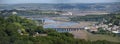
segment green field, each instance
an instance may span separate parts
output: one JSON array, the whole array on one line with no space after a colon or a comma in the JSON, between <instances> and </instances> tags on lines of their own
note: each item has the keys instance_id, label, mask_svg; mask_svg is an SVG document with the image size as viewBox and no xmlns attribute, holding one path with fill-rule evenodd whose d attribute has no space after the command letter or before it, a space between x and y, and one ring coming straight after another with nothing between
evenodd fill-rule
<instances>
[{"instance_id":1,"label":"green field","mask_svg":"<svg viewBox=\"0 0 120 44\"><path fill-rule=\"evenodd\" d=\"M89 40L93 41L100 40L105 40L113 42L120 42L120 37L115 37L108 35L96 34L92 34L87 32L88 36L87 35L88 39Z\"/></svg>"}]
</instances>

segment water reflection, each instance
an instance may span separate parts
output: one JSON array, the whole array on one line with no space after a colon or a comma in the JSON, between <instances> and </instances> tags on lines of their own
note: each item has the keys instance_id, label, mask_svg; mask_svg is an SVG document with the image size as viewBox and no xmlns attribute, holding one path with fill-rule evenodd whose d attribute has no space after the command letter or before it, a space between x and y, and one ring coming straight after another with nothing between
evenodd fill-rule
<instances>
[{"instance_id":1,"label":"water reflection","mask_svg":"<svg viewBox=\"0 0 120 44\"><path fill-rule=\"evenodd\" d=\"M78 23L73 22L69 22L57 21L50 19L46 18L43 20L45 20L44 24L44 28L56 28L68 26L76 25Z\"/></svg>"}]
</instances>

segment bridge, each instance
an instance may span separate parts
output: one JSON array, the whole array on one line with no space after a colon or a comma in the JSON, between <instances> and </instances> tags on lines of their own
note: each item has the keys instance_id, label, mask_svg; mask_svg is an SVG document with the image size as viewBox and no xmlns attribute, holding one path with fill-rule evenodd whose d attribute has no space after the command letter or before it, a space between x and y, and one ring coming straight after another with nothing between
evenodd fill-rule
<instances>
[{"instance_id":1,"label":"bridge","mask_svg":"<svg viewBox=\"0 0 120 44\"><path fill-rule=\"evenodd\" d=\"M59 32L66 32L75 31L84 30L84 28L51 28Z\"/></svg>"}]
</instances>

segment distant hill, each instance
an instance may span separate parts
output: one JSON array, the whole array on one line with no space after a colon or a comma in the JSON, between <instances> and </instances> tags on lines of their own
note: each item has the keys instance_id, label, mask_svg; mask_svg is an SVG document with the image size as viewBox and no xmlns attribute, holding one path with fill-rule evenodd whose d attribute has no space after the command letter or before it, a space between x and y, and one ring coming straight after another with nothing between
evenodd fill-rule
<instances>
[{"instance_id":1,"label":"distant hill","mask_svg":"<svg viewBox=\"0 0 120 44\"><path fill-rule=\"evenodd\" d=\"M0 9L19 9L32 10L60 10L69 11L73 10L82 11L104 11L111 12L120 10L120 3L118 2L116 3L78 3L64 4L50 4L36 3L31 3L21 4L7 5L0 5Z\"/></svg>"}]
</instances>

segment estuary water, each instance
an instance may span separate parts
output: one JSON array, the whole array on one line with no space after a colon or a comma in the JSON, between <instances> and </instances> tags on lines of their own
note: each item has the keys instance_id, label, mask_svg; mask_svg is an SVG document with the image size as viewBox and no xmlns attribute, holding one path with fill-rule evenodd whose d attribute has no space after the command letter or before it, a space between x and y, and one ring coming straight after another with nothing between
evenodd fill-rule
<instances>
[{"instance_id":1,"label":"estuary water","mask_svg":"<svg viewBox=\"0 0 120 44\"><path fill-rule=\"evenodd\" d=\"M57 21L47 18L44 18L45 22L44 20L44 26L42 27L47 28L59 28L66 27L78 24L78 23L73 22L69 22Z\"/></svg>"}]
</instances>

